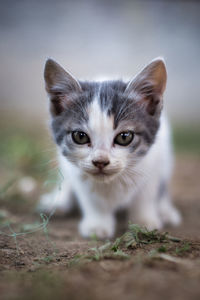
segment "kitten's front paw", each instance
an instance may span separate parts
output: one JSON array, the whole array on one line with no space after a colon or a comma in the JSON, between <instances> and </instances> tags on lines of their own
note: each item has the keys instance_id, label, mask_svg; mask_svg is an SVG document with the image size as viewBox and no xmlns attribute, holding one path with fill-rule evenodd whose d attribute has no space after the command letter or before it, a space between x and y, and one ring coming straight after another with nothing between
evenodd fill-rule
<instances>
[{"instance_id":1,"label":"kitten's front paw","mask_svg":"<svg viewBox=\"0 0 200 300\"><path fill-rule=\"evenodd\" d=\"M96 218L83 218L79 225L79 231L82 236L86 238L90 238L93 235L95 235L100 239L112 238L114 234L115 228L115 221L113 216L106 216L108 217Z\"/></svg>"},{"instance_id":2,"label":"kitten's front paw","mask_svg":"<svg viewBox=\"0 0 200 300\"><path fill-rule=\"evenodd\" d=\"M163 228L163 224L161 220L158 216L152 216L148 215L148 216L138 219L138 224L145 227L149 230L150 230L150 231L155 229L160 230Z\"/></svg>"},{"instance_id":3,"label":"kitten's front paw","mask_svg":"<svg viewBox=\"0 0 200 300\"><path fill-rule=\"evenodd\" d=\"M182 220L181 214L179 212L175 207L171 206L169 207L161 210L160 213L162 219L164 223L165 224L169 225L176 226L180 225Z\"/></svg>"}]
</instances>

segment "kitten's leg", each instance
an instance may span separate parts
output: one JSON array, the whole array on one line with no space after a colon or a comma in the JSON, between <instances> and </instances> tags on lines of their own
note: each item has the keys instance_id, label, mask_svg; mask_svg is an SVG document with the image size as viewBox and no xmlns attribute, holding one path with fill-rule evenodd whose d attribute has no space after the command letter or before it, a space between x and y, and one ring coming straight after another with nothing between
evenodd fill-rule
<instances>
[{"instance_id":1,"label":"kitten's leg","mask_svg":"<svg viewBox=\"0 0 200 300\"><path fill-rule=\"evenodd\" d=\"M181 216L179 212L174 206L168 193L167 189L165 189L159 200L158 204L159 206L159 213L164 224L169 224L174 226L178 226L181 222Z\"/></svg>"},{"instance_id":2,"label":"kitten's leg","mask_svg":"<svg viewBox=\"0 0 200 300\"><path fill-rule=\"evenodd\" d=\"M101 204L103 204L105 200L103 199L95 199L95 197L88 196L82 195L82 197L79 196L79 202L82 212L82 219L80 222L79 227L79 231L82 236L87 238L93 236L91 235L96 235L97 237L101 239L110 238L114 235L115 229L115 221L114 214L107 209ZM92 201L90 200L92 197Z\"/></svg>"},{"instance_id":3,"label":"kitten's leg","mask_svg":"<svg viewBox=\"0 0 200 300\"><path fill-rule=\"evenodd\" d=\"M37 209L37 210L42 212L49 213L53 212L54 210L59 214L64 214L68 212L72 209L73 205L73 201L71 185L66 181L64 182L63 182L60 188L61 189L56 189L52 192L51 193L47 193L41 196Z\"/></svg>"},{"instance_id":4,"label":"kitten's leg","mask_svg":"<svg viewBox=\"0 0 200 300\"><path fill-rule=\"evenodd\" d=\"M141 189L134 200L130 213L130 220L135 223L137 223L146 227L150 230L157 229L161 229L163 225L162 221L159 215L158 206L158 202L157 198L158 192L158 184L152 180L152 181L147 182Z\"/></svg>"}]
</instances>

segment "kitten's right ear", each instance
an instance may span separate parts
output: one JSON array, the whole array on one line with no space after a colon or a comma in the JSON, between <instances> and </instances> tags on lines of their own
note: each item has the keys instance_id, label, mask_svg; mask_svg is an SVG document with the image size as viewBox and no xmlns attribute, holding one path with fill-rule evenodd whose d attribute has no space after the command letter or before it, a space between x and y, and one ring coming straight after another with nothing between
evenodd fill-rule
<instances>
[{"instance_id":1,"label":"kitten's right ear","mask_svg":"<svg viewBox=\"0 0 200 300\"><path fill-rule=\"evenodd\" d=\"M152 116L160 113L163 103L163 94L165 90L167 78L166 66L164 60L161 58L157 58L152 61L137 75L133 78L127 86L125 93L128 97L136 99L141 106L141 107L145 107L147 112Z\"/></svg>"},{"instance_id":2,"label":"kitten's right ear","mask_svg":"<svg viewBox=\"0 0 200 300\"><path fill-rule=\"evenodd\" d=\"M46 90L49 96L51 101L51 105L50 109L53 116L58 115L64 111L70 103L72 100L73 94L81 93L81 87L79 83L72 75L67 72L57 63L53 60L49 58L46 62L44 70L44 74L45 84Z\"/></svg>"}]
</instances>

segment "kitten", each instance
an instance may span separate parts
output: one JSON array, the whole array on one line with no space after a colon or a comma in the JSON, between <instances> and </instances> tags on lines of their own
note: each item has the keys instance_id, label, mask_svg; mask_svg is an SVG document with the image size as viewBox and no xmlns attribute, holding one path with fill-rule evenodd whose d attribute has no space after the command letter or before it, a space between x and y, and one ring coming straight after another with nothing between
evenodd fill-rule
<instances>
[{"instance_id":1,"label":"kitten","mask_svg":"<svg viewBox=\"0 0 200 300\"><path fill-rule=\"evenodd\" d=\"M58 147L58 157L61 171L64 177L64 181L61 192L55 204L52 200L52 195L44 195L40 203L40 209L50 212L54 206L62 211L68 211L72 205L71 200L72 191L76 196L82 212L82 219L79 226L79 231L83 237L89 237L93 234L100 238L111 238L115 232L115 213L119 208L127 207L129 212L129 220L144 225L150 229L161 229L165 223L178 225L181 219L180 214L172 204L168 191L168 187L171 175L172 163L172 158L169 127L166 118L162 112L163 102L163 95L166 85L167 76L165 64L162 58L156 58L128 83L120 81L88 82L78 81L53 60L48 59L45 66L44 76L46 85L46 90L50 99L51 127L54 139Z\"/></svg>"}]
</instances>

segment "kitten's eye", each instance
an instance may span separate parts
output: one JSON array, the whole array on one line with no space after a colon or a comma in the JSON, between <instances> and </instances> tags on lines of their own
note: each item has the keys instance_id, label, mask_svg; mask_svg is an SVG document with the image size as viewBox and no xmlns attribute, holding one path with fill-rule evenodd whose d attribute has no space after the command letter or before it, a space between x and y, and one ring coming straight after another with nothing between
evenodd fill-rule
<instances>
[{"instance_id":1,"label":"kitten's eye","mask_svg":"<svg viewBox=\"0 0 200 300\"><path fill-rule=\"evenodd\" d=\"M75 143L80 144L85 144L90 143L90 140L87 134L83 132L78 131L74 131L73 133L72 131L72 138Z\"/></svg>"},{"instance_id":2,"label":"kitten's eye","mask_svg":"<svg viewBox=\"0 0 200 300\"><path fill-rule=\"evenodd\" d=\"M130 131L126 131L128 132L122 132L117 135L114 140L114 143L117 144L122 145L120 146L125 146L129 145L132 141L134 137L134 133Z\"/></svg>"}]
</instances>

